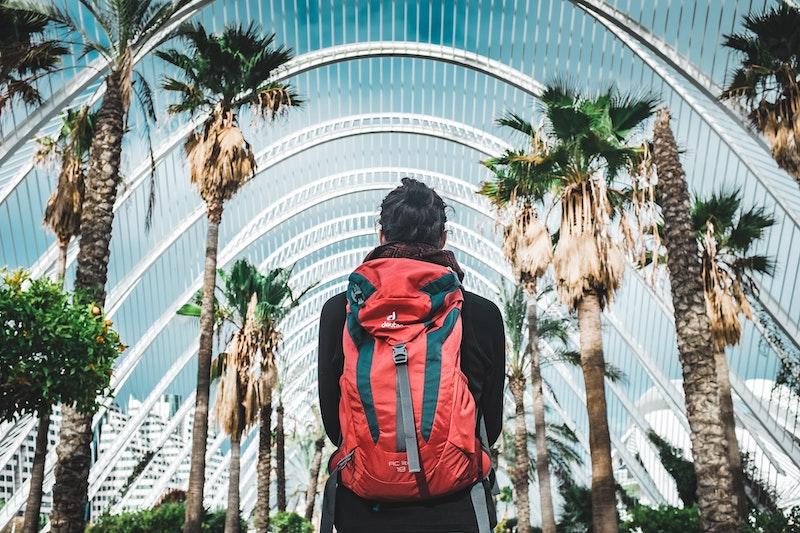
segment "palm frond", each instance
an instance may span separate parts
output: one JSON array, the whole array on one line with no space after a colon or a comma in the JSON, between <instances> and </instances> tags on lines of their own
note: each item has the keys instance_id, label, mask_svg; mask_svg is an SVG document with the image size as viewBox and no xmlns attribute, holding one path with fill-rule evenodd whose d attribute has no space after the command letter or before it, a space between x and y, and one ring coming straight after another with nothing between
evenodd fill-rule
<instances>
[{"instance_id":1,"label":"palm frond","mask_svg":"<svg viewBox=\"0 0 800 533\"><path fill-rule=\"evenodd\" d=\"M767 276L771 276L775 274L776 266L775 260L769 256L757 254L737 258L731 263L731 268L736 275L742 279L750 277L756 274Z\"/></svg>"},{"instance_id":2,"label":"palm frond","mask_svg":"<svg viewBox=\"0 0 800 533\"><path fill-rule=\"evenodd\" d=\"M531 123L520 115L516 113L508 111L501 117L496 120L496 123L500 126L508 127L529 137L533 136L535 132L534 128Z\"/></svg>"},{"instance_id":3,"label":"palm frond","mask_svg":"<svg viewBox=\"0 0 800 533\"><path fill-rule=\"evenodd\" d=\"M521 370L523 363L522 358L524 354L523 347L524 329L526 320L527 302L523 286L519 283L509 288L504 281L501 286L500 300L506 334L511 350L512 365Z\"/></svg>"},{"instance_id":4,"label":"palm frond","mask_svg":"<svg viewBox=\"0 0 800 533\"><path fill-rule=\"evenodd\" d=\"M753 207L741 213L737 222L730 230L727 240L727 245L731 248L738 251L747 252L755 242L763 237L765 230L775 224L775 218L771 215L767 213L765 207Z\"/></svg>"},{"instance_id":5,"label":"palm frond","mask_svg":"<svg viewBox=\"0 0 800 533\"><path fill-rule=\"evenodd\" d=\"M611 100L608 112L610 117L613 131L619 140L623 140L636 128L641 127L642 123L652 117L659 102L658 98L651 96L638 97L630 94L621 95L615 93Z\"/></svg>"}]
</instances>

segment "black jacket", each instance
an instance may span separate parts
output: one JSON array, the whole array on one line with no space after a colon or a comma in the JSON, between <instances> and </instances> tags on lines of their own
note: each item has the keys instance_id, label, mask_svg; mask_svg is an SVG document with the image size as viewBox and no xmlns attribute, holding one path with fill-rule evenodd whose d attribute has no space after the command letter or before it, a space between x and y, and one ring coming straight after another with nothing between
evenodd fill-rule
<instances>
[{"instance_id":1,"label":"black jacket","mask_svg":"<svg viewBox=\"0 0 800 533\"><path fill-rule=\"evenodd\" d=\"M362 499L341 485L337 491L335 520L338 533L354 533L466 532L478 531L468 491L463 491L438 499L420 503L377 503ZM465 290L462 317L463 332L461 350L461 366L485 420L489 440L492 445L497 439L501 430L505 359L505 339L503 323L499 310L493 302ZM338 409L340 396L339 379L342 373L344 360L342 338L346 315L346 303L345 292L328 299L322 310L320 319L318 377L321 416L328 438L337 445L340 440Z\"/></svg>"}]
</instances>

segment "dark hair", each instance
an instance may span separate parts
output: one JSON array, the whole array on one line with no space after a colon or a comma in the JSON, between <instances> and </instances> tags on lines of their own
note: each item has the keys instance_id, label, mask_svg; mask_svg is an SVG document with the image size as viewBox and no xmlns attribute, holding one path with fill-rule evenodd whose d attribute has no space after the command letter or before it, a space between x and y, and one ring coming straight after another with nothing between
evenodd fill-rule
<instances>
[{"instance_id":1,"label":"dark hair","mask_svg":"<svg viewBox=\"0 0 800 533\"><path fill-rule=\"evenodd\" d=\"M447 219L445 211L446 207L445 203L436 191L414 178L402 178L402 185L391 191L382 201L379 222L385 238L389 242L422 242L435 245L439 245L443 236Z\"/></svg>"}]
</instances>

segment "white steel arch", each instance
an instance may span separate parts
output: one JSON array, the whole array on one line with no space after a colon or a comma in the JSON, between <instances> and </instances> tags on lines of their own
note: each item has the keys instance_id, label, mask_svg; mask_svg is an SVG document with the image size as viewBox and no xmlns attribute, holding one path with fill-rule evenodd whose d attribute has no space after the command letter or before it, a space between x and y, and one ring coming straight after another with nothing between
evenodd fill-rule
<instances>
[{"instance_id":1,"label":"white steel arch","mask_svg":"<svg viewBox=\"0 0 800 533\"><path fill-rule=\"evenodd\" d=\"M406 113L377 113L346 116L314 125L291 134L266 147L257 154L257 165L256 176L267 169L291 157L323 144L348 137L379 133L408 133L439 138L463 145L491 156L498 155L511 146L497 137L465 124L426 115ZM178 223L177 228L150 253L156 253L172 239L173 241L203 216L204 209L201 203L187 218ZM40 276L52 269L56 260L57 248L54 243L31 267L32 276ZM144 182L145 174L132 181L126 192L129 195ZM68 257L68 265L74 261L77 255L77 243L73 242ZM128 196L122 196L115 205L115 210L121 206ZM132 274L143 274L137 266L132 270ZM112 302L110 291L107 301Z\"/></svg>"},{"instance_id":2,"label":"white steel arch","mask_svg":"<svg viewBox=\"0 0 800 533\"><path fill-rule=\"evenodd\" d=\"M364 43L354 43L323 48L295 57L274 77L272 81L282 81L304 72L345 61L375 57L411 57L445 62L486 74L534 96L541 94L543 87L541 83L521 71L501 62L467 50L428 43L405 41L373 41ZM49 100L38 109L47 109L47 120L55 122L53 117L71 102L77 93L98 79L102 70L86 68L65 91L63 96ZM15 132L13 142L4 141L0 148L0 164L23 143L30 142L44 121L27 122ZM205 119L205 115L200 115L172 134L165 144L153 154L157 164L165 157L199 124ZM32 161L24 164L7 186L0 188L0 205L5 199L33 168ZM134 171L131 182L131 189L135 189L149 172L150 162L145 162ZM102 85L90 102L94 102L105 92ZM197 9L213 0L196 1ZM131 193L127 191L120 197L124 200ZM179 21L186 20L180 16Z\"/></svg>"}]
</instances>

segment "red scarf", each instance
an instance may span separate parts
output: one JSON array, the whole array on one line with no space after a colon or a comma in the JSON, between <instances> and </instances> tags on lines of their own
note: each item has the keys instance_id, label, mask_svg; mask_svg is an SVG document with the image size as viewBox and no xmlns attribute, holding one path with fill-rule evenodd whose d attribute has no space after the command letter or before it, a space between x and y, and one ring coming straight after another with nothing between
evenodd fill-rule
<instances>
[{"instance_id":1,"label":"red scarf","mask_svg":"<svg viewBox=\"0 0 800 533\"><path fill-rule=\"evenodd\" d=\"M457 261L452 251L441 249L431 244L419 242L392 242L377 247L368 254L363 262L381 258L406 258L429 262L451 268L458 276L461 281L463 281L464 273Z\"/></svg>"}]
</instances>

